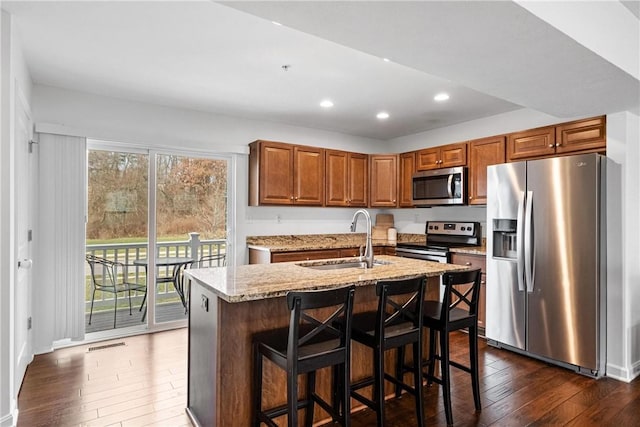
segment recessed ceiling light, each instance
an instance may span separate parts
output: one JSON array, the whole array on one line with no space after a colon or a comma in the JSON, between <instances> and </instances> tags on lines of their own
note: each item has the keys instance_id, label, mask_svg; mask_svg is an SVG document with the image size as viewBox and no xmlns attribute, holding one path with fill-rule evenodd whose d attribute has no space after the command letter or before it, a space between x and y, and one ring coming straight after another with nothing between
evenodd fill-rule
<instances>
[{"instance_id":1,"label":"recessed ceiling light","mask_svg":"<svg viewBox=\"0 0 640 427\"><path fill-rule=\"evenodd\" d=\"M272 23L273 24L277 26L282 26L282 24L276 21L271 21Z\"/></svg>"},{"instance_id":2,"label":"recessed ceiling light","mask_svg":"<svg viewBox=\"0 0 640 427\"><path fill-rule=\"evenodd\" d=\"M390 59L388 58L383 58L383 61L386 62L390 62Z\"/></svg>"},{"instance_id":3,"label":"recessed ceiling light","mask_svg":"<svg viewBox=\"0 0 640 427\"><path fill-rule=\"evenodd\" d=\"M440 93L436 95L435 94L434 99L436 101L445 101L449 99L451 97L446 93Z\"/></svg>"},{"instance_id":4,"label":"recessed ceiling light","mask_svg":"<svg viewBox=\"0 0 640 427\"><path fill-rule=\"evenodd\" d=\"M389 114L386 112L379 112L376 116L377 118L382 120L387 119L389 118Z\"/></svg>"},{"instance_id":5,"label":"recessed ceiling light","mask_svg":"<svg viewBox=\"0 0 640 427\"><path fill-rule=\"evenodd\" d=\"M326 99L322 101L321 100L320 106L324 108L330 108L334 106L333 102L331 100L327 99Z\"/></svg>"}]
</instances>

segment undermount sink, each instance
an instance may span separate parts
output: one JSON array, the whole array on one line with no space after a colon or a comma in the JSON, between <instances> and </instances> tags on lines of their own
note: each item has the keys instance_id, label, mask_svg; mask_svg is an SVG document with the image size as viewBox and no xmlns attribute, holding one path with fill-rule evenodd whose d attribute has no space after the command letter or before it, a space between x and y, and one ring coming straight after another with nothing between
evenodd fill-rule
<instances>
[{"instance_id":1,"label":"undermount sink","mask_svg":"<svg viewBox=\"0 0 640 427\"><path fill-rule=\"evenodd\" d=\"M366 269L366 262L362 261L355 261L337 262L334 260L330 260L328 261L322 261L301 263L297 264L298 266L320 270L331 270L353 268ZM391 264L391 262L385 261L374 261L373 265L374 267L378 266L387 265Z\"/></svg>"}]
</instances>

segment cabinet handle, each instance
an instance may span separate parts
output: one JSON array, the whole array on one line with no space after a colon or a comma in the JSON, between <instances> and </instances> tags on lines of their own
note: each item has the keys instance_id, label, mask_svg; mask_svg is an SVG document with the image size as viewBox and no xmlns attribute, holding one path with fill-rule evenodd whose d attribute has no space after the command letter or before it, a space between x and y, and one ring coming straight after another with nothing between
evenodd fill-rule
<instances>
[{"instance_id":1,"label":"cabinet handle","mask_svg":"<svg viewBox=\"0 0 640 427\"><path fill-rule=\"evenodd\" d=\"M562 144L563 143L556 143L556 147L560 147Z\"/></svg>"},{"instance_id":2,"label":"cabinet handle","mask_svg":"<svg viewBox=\"0 0 640 427\"><path fill-rule=\"evenodd\" d=\"M549 144L549 148L553 148L556 146L553 144Z\"/></svg>"},{"instance_id":3,"label":"cabinet handle","mask_svg":"<svg viewBox=\"0 0 640 427\"><path fill-rule=\"evenodd\" d=\"M470 266L473 264L470 262L466 262L465 264L466 266Z\"/></svg>"},{"instance_id":4,"label":"cabinet handle","mask_svg":"<svg viewBox=\"0 0 640 427\"><path fill-rule=\"evenodd\" d=\"M486 284L486 281L482 281L480 282L481 284L482 285Z\"/></svg>"},{"instance_id":5,"label":"cabinet handle","mask_svg":"<svg viewBox=\"0 0 640 427\"><path fill-rule=\"evenodd\" d=\"M391 202L396 203L396 200L395 199Z\"/></svg>"},{"instance_id":6,"label":"cabinet handle","mask_svg":"<svg viewBox=\"0 0 640 427\"><path fill-rule=\"evenodd\" d=\"M471 196L469 196L469 200L472 200L474 198Z\"/></svg>"}]
</instances>

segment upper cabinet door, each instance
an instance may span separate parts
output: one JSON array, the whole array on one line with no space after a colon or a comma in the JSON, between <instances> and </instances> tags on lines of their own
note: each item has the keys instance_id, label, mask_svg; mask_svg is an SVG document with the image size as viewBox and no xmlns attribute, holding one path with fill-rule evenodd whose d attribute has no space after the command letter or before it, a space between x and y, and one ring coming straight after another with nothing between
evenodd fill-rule
<instances>
[{"instance_id":1,"label":"upper cabinet door","mask_svg":"<svg viewBox=\"0 0 640 427\"><path fill-rule=\"evenodd\" d=\"M440 147L434 147L432 148L424 149L417 152L416 165L416 170L421 171L436 169L440 168Z\"/></svg>"},{"instance_id":2,"label":"upper cabinet door","mask_svg":"<svg viewBox=\"0 0 640 427\"><path fill-rule=\"evenodd\" d=\"M348 173L349 157L347 152L332 150L325 150L325 177L326 181L325 190L325 206L348 206L349 183L348 178Z\"/></svg>"},{"instance_id":3,"label":"upper cabinet door","mask_svg":"<svg viewBox=\"0 0 640 427\"><path fill-rule=\"evenodd\" d=\"M476 205L486 204L487 190L487 166L503 163L505 162L505 136L497 136L471 141L469 145L469 204Z\"/></svg>"},{"instance_id":4,"label":"upper cabinet door","mask_svg":"<svg viewBox=\"0 0 640 427\"><path fill-rule=\"evenodd\" d=\"M555 126L549 126L510 134L508 135L507 146L507 160L512 161L537 157L555 154Z\"/></svg>"},{"instance_id":5,"label":"upper cabinet door","mask_svg":"<svg viewBox=\"0 0 640 427\"><path fill-rule=\"evenodd\" d=\"M324 150L319 148L312 147L294 146L294 203L299 205L322 206L324 201L324 183L325 163Z\"/></svg>"},{"instance_id":6,"label":"upper cabinet door","mask_svg":"<svg viewBox=\"0 0 640 427\"><path fill-rule=\"evenodd\" d=\"M348 159L349 169L348 167L349 175L348 179L349 187L348 206L359 207L368 207L369 184L368 155L356 153L349 153Z\"/></svg>"},{"instance_id":7,"label":"upper cabinet door","mask_svg":"<svg viewBox=\"0 0 640 427\"><path fill-rule=\"evenodd\" d=\"M441 146L441 156L440 167L448 167L467 166L467 143L458 143L456 144L450 144L445 146Z\"/></svg>"},{"instance_id":8,"label":"upper cabinet door","mask_svg":"<svg viewBox=\"0 0 640 427\"><path fill-rule=\"evenodd\" d=\"M293 183L294 153L293 146L275 142L265 141L261 141L260 149L259 184L259 200L260 204L270 204L289 205L294 203L293 196Z\"/></svg>"},{"instance_id":9,"label":"upper cabinet door","mask_svg":"<svg viewBox=\"0 0 640 427\"><path fill-rule=\"evenodd\" d=\"M572 122L556 126L556 153L567 153L576 151L593 150L591 151L604 150L606 147L606 116Z\"/></svg>"},{"instance_id":10,"label":"upper cabinet door","mask_svg":"<svg viewBox=\"0 0 640 427\"><path fill-rule=\"evenodd\" d=\"M370 181L371 183L370 207L397 207L397 178L398 170L397 166L398 160L398 156L394 154L390 155L370 155L371 175Z\"/></svg>"},{"instance_id":11,"label":"upper cabinet door","mask_svg":"<svg viewBox=\"0 0 640 427\"><path fill-rule=\"evenodd\" d=\"M398 207L413 207L413 175L415 172L415 164L416 152L410 152L408 153L404 153L399 156L399 166L400 170L399 175L398 198Z\"/></svg>"}]
</instances>

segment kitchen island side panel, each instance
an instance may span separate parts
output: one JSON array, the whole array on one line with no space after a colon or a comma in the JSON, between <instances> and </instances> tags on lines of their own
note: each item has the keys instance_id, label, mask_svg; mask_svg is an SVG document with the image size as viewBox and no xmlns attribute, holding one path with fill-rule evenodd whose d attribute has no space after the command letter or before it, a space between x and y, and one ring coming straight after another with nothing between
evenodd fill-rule
<instances>
[{"instance_id":1,"label":"kitchen island side panel","mask_svg":"<svg viewBox=\"0 0 640 427\"><path fill-rule=\"evenodd\" d=\"M218 361L218 314L219 298L210 290L202 286L196 281L192 281L189 294L188 364L188 384L187 413L195 424L201 426L209 426L216 425L216 408L212 403L217 401L218 391L218 375L217 371Z\"/></svg>"}]
</instances>

